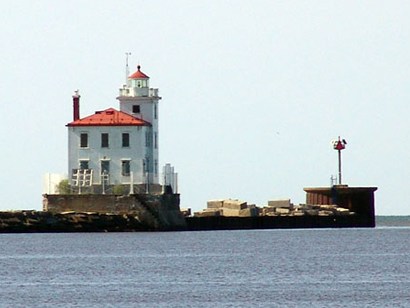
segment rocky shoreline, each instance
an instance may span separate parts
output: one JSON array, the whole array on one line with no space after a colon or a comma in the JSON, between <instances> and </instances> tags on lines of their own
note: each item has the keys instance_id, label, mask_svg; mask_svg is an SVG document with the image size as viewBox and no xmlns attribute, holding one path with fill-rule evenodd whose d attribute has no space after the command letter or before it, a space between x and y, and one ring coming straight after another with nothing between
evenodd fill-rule
<instances>
[{"instance_id":1,"label":"rocky shoreline","mask_svg":"<svg viewBox=\"0 0 410 308\"><path fill-rule=\"evenodd\" d=\"M120 232L163 231L184 230L183 226L165 226L157 221L143 219L135 214L117 214L89 212L71 212L55 213L44 211L24 210L22 211L14 211L0 212L0 233L25 233L48 232Z\"/></svg>"}]
</instances>

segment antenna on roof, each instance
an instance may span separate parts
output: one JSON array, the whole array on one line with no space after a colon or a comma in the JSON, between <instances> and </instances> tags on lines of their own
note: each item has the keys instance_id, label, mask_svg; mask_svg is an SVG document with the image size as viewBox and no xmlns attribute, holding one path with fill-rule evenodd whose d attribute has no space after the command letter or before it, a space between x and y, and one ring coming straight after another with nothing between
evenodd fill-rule
<instances>
[{"instance_id":1,"label":"antenna on roof","mask_svg":"<svg viewBox=\"0 0 410 308\"><path fill-rule=\"evenodd\" d=\"M130 74L129 68L129 64L128 61L129 57L131 54L131 52L127 52L125 53L126 57L126 66L125 70L126 68L125 75L126 75L125 78L125 84L129 85L128 84L128 78Z\"/></svg>"}]
</instances>

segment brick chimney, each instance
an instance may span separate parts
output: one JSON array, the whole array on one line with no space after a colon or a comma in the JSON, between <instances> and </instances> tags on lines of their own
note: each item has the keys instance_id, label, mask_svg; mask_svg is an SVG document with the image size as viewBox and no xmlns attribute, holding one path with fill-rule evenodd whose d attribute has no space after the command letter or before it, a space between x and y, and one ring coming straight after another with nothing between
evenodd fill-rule
<instances>
[{"instance_id":1,"label":"brick chimney","mask_svg":"<svg viewBox=\"0 0 410 308\"><path fill-rule=\"evenodd\" d=\"M73 120L75 121L79 119L80 119L80 104L79 106L80 99L79 90L76 90L73 95Z\"/></svg>"}]
</instances>

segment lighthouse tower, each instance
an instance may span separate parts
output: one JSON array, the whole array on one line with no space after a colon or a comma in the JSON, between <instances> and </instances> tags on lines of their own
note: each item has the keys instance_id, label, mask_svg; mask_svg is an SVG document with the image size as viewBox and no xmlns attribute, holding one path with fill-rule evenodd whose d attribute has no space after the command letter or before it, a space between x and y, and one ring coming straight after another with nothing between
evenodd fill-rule
<instances>
[{"instance_id":1,"label":"lighthouse tower","mask_svg":"<svg viewBox=\"0 0 410 308\"><path fill-rule=\"evenodd\" d=\"M162 98L158 96L158 89L149 88L149 77L141 71L140 65L137 66L137 71L129 76L126 83L119 91L119 95L117 98L119 101L121 111L150 123L152 125L145 131L145 136L146 156L144 160L144 167L146 174L150 175L149 182L152 183L158 183L159 179L158 178L158 102Z\"/></svg>"}]
</instances>

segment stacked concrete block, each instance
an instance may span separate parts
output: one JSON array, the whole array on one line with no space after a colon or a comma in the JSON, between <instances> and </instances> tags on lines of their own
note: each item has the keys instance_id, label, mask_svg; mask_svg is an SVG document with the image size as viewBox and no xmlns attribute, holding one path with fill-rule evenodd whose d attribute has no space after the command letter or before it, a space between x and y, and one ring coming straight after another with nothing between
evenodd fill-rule
<instances>
[{"instance_id":1,"label":"stacked concrete block","mask_svg":"<svg viewBox=\"0 0 410 308\"><path fill-rule=\"evenodd\" d=\"M222 208L222 215L228 217L251 217L258 216L259 214L258 208L254 206L249 206L249 207L241 209L236 209L228 208L226 207Z\"/></svg>"},{"instance_id":2,"label":"stacked concrete block","mask_svg":"<svg viewBox=\"0 0 410 308\"><path fill-rule=\"evenodd\" d=\"M248 207L250 210L250 215L253 216L259 216L260 214L260 208L255 205L256 204L250 204L252 205L248 205Z\"/></svg>"},{"instance_id":3,"label":"stacked concrete block","mask_svg":"<svg viewBox=\"0 0 410 308\"><path fill-rule=\"evenodd\" d=\"M288 208L277 207L276 209L275 207L275 212L279 214L288 214L290 213L290 209Z\"/></svg>"},{"instance_id":4,"label":"stacked concrete block","mask_svg":"<svg viewBox=\"0 0 410 308\"><path fill-rule=\"evenodd\" d=\"M325 210L320 210L319 212L318 210L318 215L321 216L330 216L334 215L334 212L333 211Z\"/></svg>"},{"instance_id":5,"label":"stacked concrete block","mask_svg":"<svg viewBox=\"0 0 410 308\"><path fill-rule=\"evenodd\" d=\"M184 217L188 217L191 216L191 208L181 208L181 210L180 210L182 214Z\"/></svg>"},{"instance_id":6,"label":"stacked concrete block","mask_svg":"<svg viewBox=\"0 0 410 308\"><path fill-rule=\"evenodd\" d=\"M240 210L248 208L247 202L245 202L238 200L229 199L223 201L223 206L224 210L225 208L229 209Z\"/></svg>"},{"instance_id":7,"label":"stacked concrete block","mask_svg":"<svg viewBox=\"0 0 410 308\"><path fill-rule=\"evenodd\" d=\"M272 200L268 201L268 206L260 208L253 204L248 204L246 202L236 199L221 199L217 200L211 200L207 202L207 209L206 209L199 213L195 213L195 216L216 216L220 215L230 217L243 217L266 216L302 216L306 215L313 216L352 215L353 213L346 209L335 206L337 205L302 204L294 206L290 199Z\"/></svg>"},{"instance_id":8,"label":"stacked concrete block","mask_svg":"<svg viewBox=\"0 0 410 308\"><path fill-rule=\"evenodd\" d=\"M235 199L219 199L217 200L211 200L207 201L207 208L201 212L195 213L195 216L212 216L211 212L214 213L219 212L214 216L221 215L231 217L251 217L259 215L259 210L254 204L250 205L243 201Z\"/></svg>"},{"instance_id":9,"label":"stacked concrete block","mask_svg":"<svg viewBox=\"0 0 410 308\"><path fill-rule=\"evenodd\" d=\"M263 208L262 209L262 216L270 216L275 214L275 208L273 207L265 207Z\"/></svg>"},{"instance_id":10,"label":"stacked concrete block","mask_svg":"<svg viewBox=\"0 0 410 308\"><path fill-rule=\"evenodd\" d=\"M329 204L301 204L294 206L289 199L272 200L268 201L268 206L260 208L253 204L248 204L246 202L236 199L218 199L216 200L211 200L207 202L207 209L206 209L199 213L195 213L195 216L216 216L220 215L230 217L243 217L266 216L302 216L306 215L313 216L350 215L355 214L347 209L338 207L337 205Z\"/></svg>"},{"instance_id":11,"label":"stacked concrete block","mask_svg":"<svg viewBox=\"0 0 410 308\"><path fill-rule=\"evenodd\" d=\"M336 208L336 214L339 215L349 215L353 213L354 212L350 212L350 210L345 208Z\"/></svg>"},{"instance_id":12,"label":"stacked concrete block","mask_svg":"<svg viewBox=\"0 0 410 308\"><path fill-rule=\"evenodd\" d=\"M292 208L293 205L292 204L290 200L291 199L282 199L280 200L272 200L268 201L268 205L269 207L280 208Z\"/></svg>"},{"instance_id":13,"label":"stacked concrete block","mask_svg":"<svg viewBox=\"0 0 410 308\"><path fill-rule=\"evenodd\" d=\"M315 216L319 215L318 214L318 210L316 209L308 209L304 212L308 215Z\"/></svg>"},{"instance_id":14,"label":"stacked concrete block","mask_svg":"<svg viewBox=\"0 0 410 308\"><path fill-rule=\"evenodd\" d=\"M334 205L319 205L319 207L321 210L325 210L332 211L336 210L336 206Z\"/></svg>"},{"instance_id":15,"label":"stacked concrete block","mask_svg":"<svg viewBox=\"0 0 410 308\"><path fill-rule=\"evenodd\" d=\"M222 216L230 217L234 217L241 216L239 215L241 210L238 209L224 208L222 210Z\"/></svg>"},{"instance_id":16,"label":"stacked concrete block","mask_svg":"<svg viewBox=\"0 0 410 308\"><path fill-rule=\"evenodd\" d=\"M239 211L239 216L242 217L248 217L257 216L255 215L254 214L253 209L249 208L245 208L247 209L243 209Z\"/></svg>"},{"instance_id":17,"label":"stacked concrete block","mask_svg":"<svg viewBox=\"0 0 410 308\"><path fill-rule=\"evenodd\" d=\"M207 201L207 207L208 209L213 208L213 209L217 208L218 209L223 207L224 200L211 200Z\"/></svg>"},{"instance_id":18,"label":"stacked concrete block","mask_svg":"<svg viewBox=\"0 0 410 308\"><path fill-rule=\"evenodd\" d=\"M221 212L220 209L206 209L201 212L195 212L194 215L196 217L205 217L220 216Z\"/></svg>"}]
</instances>

